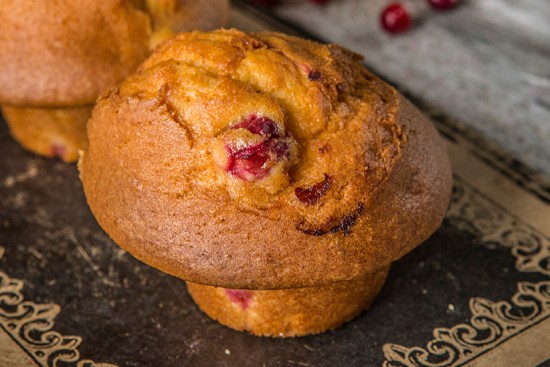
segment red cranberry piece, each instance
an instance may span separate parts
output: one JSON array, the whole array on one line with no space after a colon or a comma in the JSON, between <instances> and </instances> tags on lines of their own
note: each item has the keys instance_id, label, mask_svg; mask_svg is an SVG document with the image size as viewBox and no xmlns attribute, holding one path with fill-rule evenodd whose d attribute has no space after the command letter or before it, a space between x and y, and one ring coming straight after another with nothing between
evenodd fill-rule
<instances>
[{"instance_id":1,"label":"red cranberry piece","mask_svg":"<svg viewBox=\"0 0 550 367\"><path fill-rule=\"evenodd\" d=\"M252 145L246 147L239 150L234 151L229 147L227 147L228 151L232 157L236 158L237 159L248 159L258 153L258 152L265 151L264 142L261 143Z\"/></svg>"},{"instance_id":2,"label":"red cranberry piece","mask_svg":"<svg viewBox=\"0 0 550 367\"><path fill-rule=\"evenodd\" d=\"M248 147L236 152L232 152L228 149L230 155L226 170L235 176L246 181L251 181L255 179L260 179L266 176L269 172L269 168L265 166L269 159L270 159L269 150L265 144L262 144Z\"/></svg>"},{"instance_id":3,"label":"red cranberry piece","mask_svg":"<svg viewBox=\"0 0 550 367\"><path fill-rule=\"evenodd\" d=\"M237 304L244 310L247 308L252 300L253 296L253 291L244 290L230 289L226 289L228 288L224 289L224 290L230 301Z\"/></svg>"},{"instance_id":4,"label":"red cranberry piece","mask_svg":"<svg viewBox=\"0 0 550 367\"><path fill-rule=\"evenodd\" d=\"M321 197L330 189L331 185L331 180L329 175L324 174L324 180L315 184L308 188L296 188L295 193L296 197L302 202L309 206L318 203Z\"/></svg>"},{"instance_id":5,"label":"red cranberry piece","mask_svg":"<svg viewBox=\"0 0 550 367\"><path fill-rule=\"evenodd\" d=\"M383 10L381 14L381 23L385 30L391 33L400 33L405 31L410 28L411 24L411 18L406 8L400 3L392 3Z\"/></svg>"},{"instance_id":6,"label":"red cranberry piece","mask_svg":"<svg viewBox=\"0 0 550 367\"><path fill-rule=\"evenodd\" d=\"M269 160L278 160L288 156L289 152L288 143L276 139L272 139L264 143L248 147L240 150L236 152L232 152L228 149L230 156L226 170L235 176L247 181L257 180L263 178L269 174L271 168L266 165Z\"/></svg>"},{"instance_id":7,"label":"red cranberry piece","mask_svg":"<svg viewBox=\"0 0 550 367\"><path fill-rule=\"evenodd\" d=\"M289 148L287 143L283 141L277 140L270 140L268 144L269 148L269 150L275 153L278 159L287 156L289 152Z\"/></svg>"},{"instance_id":8,"label":"red cranberry piece","mask_svg":"<svg viewBox=\"0 0 550 367\"><path fill-rule=\"evenodd\" d=\"M233 126L232 129L244 128L248 129L251 133L264 136L272 136L279 137L279 129L276 123L270 119L262 116L251 115L244 120Z\"/></svg>"},{"instance_id":9,"label":"red cranberry piece","mask_svg":"<svg viewBox=\"0 0 550 367\"><path fill-rule=\"evenodd\" d=\"M225 148L229 156L225 168L227 172L245 181L251 181L261 179L268 175L272 166L280 160L288 157L290 153L288 143L285 139L291 136L287 133L286 137L281 137L279 126L272 120L266 117L254 115L250 115L245 119L231 127L231 129L246 129L252 133L261 137L260 141L252 145L237 148L235 144L227 140Z\"/></svg>"},{"instance_id":10,"label":"red cranberry piece","mask_svg":"<svg viewBox=\"0 0 550 367\"><path fill-rule=\"evenodd\" d=\"M432 7L433 8L437 10L447 10L452 8L456 6L458 2L458 0L428 0L428 1Z\"/></svg>"}]
</instances>

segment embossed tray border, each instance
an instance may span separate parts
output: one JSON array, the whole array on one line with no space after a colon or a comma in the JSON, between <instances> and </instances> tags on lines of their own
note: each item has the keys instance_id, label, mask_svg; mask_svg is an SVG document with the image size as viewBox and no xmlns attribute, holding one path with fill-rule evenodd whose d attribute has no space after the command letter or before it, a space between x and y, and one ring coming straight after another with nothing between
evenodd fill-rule
<instances>
[{"instance_id":1,"label":"embossed tray border","mask_svg":"<svg viewBox=\"0 0 550 367\"><path fill-rule=\"evenodd\" d=\"M0 270L0 328L8 334L29 356L38 366L49 367L57 367L61 362L63 366L88 367L117 367L110 364L99 363L86 359L80 360L80 354L77 347L83 342L80 336L64 336L53 330L55 317L60 313L60 306L56 304L38 304L23 298L22 290L24 285L23 281L12 278ZM4 249L0 246L0 260L3 256Z\"/></svg>"},{"instance_id":2,"label":"embossed tray border","mask_svg":"<svg viewBox=\"0 0 550 367\"><path fill-rule=\"evenodd\" d=\"M501 344L510 338L545 320L550 319L550 281L542 281L537 283L521 282L517 284L518 291L507 301L494 302L483 298L476 297L469 299L469 307L472 315L467 323L458 324L449 328L436 328L433 332L434 338L427 343L425 347L407 347L388 343L383 346L385 358L384 367L450 367L459 366L471 361ZM459 177L455 176L452 200L446 219L452 225L476 234L487 247L501 246L510 249L511 253L516 259L515 265L517 270L523 272L535 272L550 276L550 239L504 209Z\"/></svg>"}]
</instances>

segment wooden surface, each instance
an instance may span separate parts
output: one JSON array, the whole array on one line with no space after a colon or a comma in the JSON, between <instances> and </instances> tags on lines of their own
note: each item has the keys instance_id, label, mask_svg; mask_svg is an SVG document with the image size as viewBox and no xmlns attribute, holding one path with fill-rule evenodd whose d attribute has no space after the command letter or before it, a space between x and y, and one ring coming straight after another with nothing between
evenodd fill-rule
<instances>
[{"instance_id":1,"label":"wooden surface","mask_svg":"<svg viewBox=\"0 0 550 367\"><path fill-rule=\"evenodd\" d=\"M325 40L345 46L365 56L366 62L375 72L417 97L429 106L472 127L482 135L497 144L526 164L550 178L550 0L464 0L458 8L447 12L431 11L424 0L401 0L415 11L416 17L414 30L395 36L387 34L380 28L378 17L387 0L334 0L322 7L305 0L287 0L273 10L276 15L299 25L312 34Z\"/></svg>"}]
</instances>

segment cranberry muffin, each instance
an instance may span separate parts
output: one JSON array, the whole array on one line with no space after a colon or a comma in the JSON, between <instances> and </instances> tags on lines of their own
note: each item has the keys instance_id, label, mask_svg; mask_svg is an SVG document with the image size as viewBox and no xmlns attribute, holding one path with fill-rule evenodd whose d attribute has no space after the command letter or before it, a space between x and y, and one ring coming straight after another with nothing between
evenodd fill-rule
<instances>
[{"instance_id":1,"label":"cranberry muffin","mask_svg":"<svg viewBox=\"0 0 550 367\"><path fill-rule=\"evenodd\" d=\"M27 149L45 156L58 156L66 161L75 161L78 157L77 150L86 147L85 124L90 115L94 102L103 89L117 84L132 72L149 54L152 47L179 31L195 29L211 29L224 25L229 13L229 0L204 1L180 0L107 0L103 1L81 0L43 1L21 0L6 0L0 7L0 20L2 27L0 34L0 104L13 136Z\"/></svg>"},{"instance_id":2,"label":"cranberry muffin","mask_svg":"<svg viewBox=\"0 0 550 367\"><path fill-rule=\"evenodd\" d=\"M396 91L366 70L359 55L335 45L325 45L278 33L244 33L233 29L182 34L161 45L126 81L100 97L88 125L89 146L79 164L84 190L93 215L116 243L147 264L188 281L188 289L197 303L208 315L233 328L260 335L293 336L324 331L342 324L369 306L383 284L390 264L427 239L439 226L447 208L451 189L451 172L445 145L430 121Z\"/></svg>"}]
</instances>

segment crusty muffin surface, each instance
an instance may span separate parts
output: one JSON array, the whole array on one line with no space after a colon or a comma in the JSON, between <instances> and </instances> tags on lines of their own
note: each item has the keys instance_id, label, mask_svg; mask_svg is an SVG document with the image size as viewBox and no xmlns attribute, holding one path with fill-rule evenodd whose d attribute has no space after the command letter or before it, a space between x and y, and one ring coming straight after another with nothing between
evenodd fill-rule
<instances>
[{"instance_id":1,"label":"crusty muffin surface","mask_svg":"<svg viewBox=\"0 0 550 367\"><path fill-rule=\"evenodd\" d=\"M333 45L324 45L276 33L247 34L234 30L184 33L160 46L132 77L99 99L88 127L90 145L79 166L88 202L100 224L118 244L154 267L194 282L232 288L269 289L311 286L360 277L392 262L428 237L440 223L448 202L451 178L445 147L431 123L394 90L364 69L357 54Z\"/></svg>"}]
</instances>

